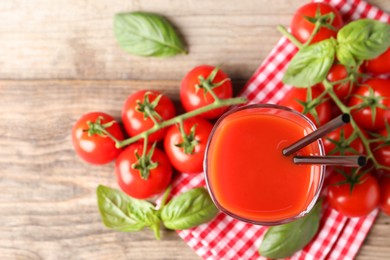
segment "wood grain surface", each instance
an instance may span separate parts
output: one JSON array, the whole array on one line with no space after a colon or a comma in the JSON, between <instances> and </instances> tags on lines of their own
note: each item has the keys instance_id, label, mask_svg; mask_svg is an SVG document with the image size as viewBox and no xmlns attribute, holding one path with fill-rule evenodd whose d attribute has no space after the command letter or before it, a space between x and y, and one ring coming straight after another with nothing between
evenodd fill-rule
<instances>
[{"instance_id":1,"label":"wood grain surface","mask_svg":"<svg viewBox=\"0 0 390 260\"><path fill-rule=\"evenodd\" d=\"M267 55L280 37L275 27L279 24L288 25L294 10L307 1L299 0L242 0L238 1L174 0L134 0L130 1L76 0L1 0L0 5L0 183L0 259L200 259L173 231L164 231L162 241L155 241L151 232L125 233L116 232L106 229L101 222L96 203L95 189L99 183L116 187L113 172L113 164L100 167L88 165L80 160L73 152L70 135L72 125L83 113L100 110L119 117L122 104L128 95L140 89L154 89L162 91L178 103L178 95L180 80L189 69L199 64L222 64L224 69L232 78L237 92ZM112 29L113 17L115 13L136 10L155 12L165 15L180 31L188 46L189 54L166 59L144 58L128 55L117 46ZM390 217L380 215L358 254L358 259L390 259ZM368 2L390 12L390 1L373 0Z\"/></svg>"}]
</instances>

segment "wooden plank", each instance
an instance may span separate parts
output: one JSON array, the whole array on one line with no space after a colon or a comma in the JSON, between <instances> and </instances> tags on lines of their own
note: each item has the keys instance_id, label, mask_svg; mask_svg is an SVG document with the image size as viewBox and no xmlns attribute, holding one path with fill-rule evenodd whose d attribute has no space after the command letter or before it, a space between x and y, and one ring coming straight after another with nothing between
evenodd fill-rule
<instances>
[{"instance_id":1,"label":"wooden plank","mask_svg":"<svg viewBox=\"0 0 390 260\"><path fill-rule=\"evenodd\" d=\"M126 97L134 91L142 89L162 89L169 97L178 100L177 87L180 81L82 81L78 80L62 81L49 80L43 81L13 81L1 80L0 85L0 102L2 109L0 116L0 191L0 259L170 259L198 259L195 253L172 231L163 232L162 241L156 241L149 230L137 233L121 233L108 230L102 225L96 204L95 191L98 184L116 187L112 163L101 167L88 165L80 160L73 151L70 135L71 126L83 113L91 111L106 111L119 119L122 104ZM389 217L381 215L376 222L360 251L357 259L368 260L384 259L390 257L390 234Z\"/></svg>"},{"instance_id":2,"label":"wooden plank","mask_svg":"<svg viewBox=\"0 0 390 260\"><path fill-rule=\"evenodd\" d=\"M168 95L172 96L178 82L137 82L115 81L111 82L53 81L16 82L0 81L0 102L2 109L0 116L0 157L1 176L0 181L0 259L163 259L198 259L195 253L172 231L163 232L162 241L156 241L149 230L137 233L121 233L108 230L103 226L96 205L95 189L99 183L116 187L112 163L102 167L88 165L76 157L71 144L70 131L73 123L84 113L88 111L102 110L119 117L122 104L127 95L138 89L151 88L163 88Z\"/></svg>"},{"instance_id":3,"label":"wooden plank","mask_svg":"<svg viewBox=\"0 0 390 260\"><path fill-rule=\"evenodd\" d=\"M138 80L169 79L180 80L190 68L204 63L216 65L221 64L228 74L235 78L248 79L268 54L280 37L280 33L275 29L278 24L289 25L294 10L307 1L301 0L280 0L276 2L264 0L241 0L239 5L220 0L215 1L177 0L166 1L154 0L120 1L94 1L60 0L8 1L0 1L0 58L0 79L127 79ZM190 54L166 59L136 57L126 53L119 48L114 37L112 27L114 13L136 10L155 12L165 15L179 29L189 48ZM390 1L370 0L369 2L390 13Z\"/></svg>"},{"instance_id":4,"label":"wooden plank","mask_svg":"<svg viewBox=\"0 0 390 260\"><path fill-rule=\"evenodd\" d=\"M274 4L270 1L241 0L239 5L222 1L173 0L169 1L152 0L142 1L96 1L58 0L54 2L49 0L36 0L32 1L1 1L0 6L0 58L0 79L133 79L151 80L156 79L181 79L190 68L202 64L222 65L232 77L248 79L273 47L280 37L276 29L277 24L289 24L293 11L306 0L280 1ZM119 48L114 37L112 26L114 13L133 11L136 10L155 12L165 15L179 29L189 48L189 54L166 59L136 57L126 53Z\"/></svg>"}]
</instances>

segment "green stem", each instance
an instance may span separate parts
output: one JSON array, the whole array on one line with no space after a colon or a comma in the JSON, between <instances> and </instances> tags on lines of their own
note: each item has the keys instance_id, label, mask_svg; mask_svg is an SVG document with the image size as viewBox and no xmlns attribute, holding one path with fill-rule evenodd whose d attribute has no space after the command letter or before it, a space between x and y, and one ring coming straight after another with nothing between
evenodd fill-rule
<instances>
[{"instance_id":1,"label":"green stem","mask_svg":"<svg viewBox=\"0 0 390 260\"><path fill-rule=\"evenodd\" d=\"M350 114L351 110L349 107L345 106L341 100L338 97L335 93L333 89L333 83L332 83L325 79L322 83L325 86L326 92L332 99L339 108L343 113L347 113Z\"/></svg>"},{"instance_id":2,"label":"green stem","mask_svg":"<svg viewBox=\"0 0 390 260\"><path fill-rule=\"evenodd\" d=\"M382 139L380 138L375 138L373 139L369 139L370 143L377 143L382 141Z\"/></svg>"},{"instance_id":3,"label":"green stem","mask_svg":"<svg viewBox=\"0 0 390 260\"><path fill-rule=\"evenodd\" d=\"M212 89L212 88L209 81L208 80L204 80L202 83L202 87L207 91L205 91L206 93L209 92L211 94L215 101L217 101L221 99L216 95Z\"/></svg>"},{"instance_id":4,"label":"green stem","mask_svg":"<svg viewBox=\"0 0 390 260\"><path fill-rule=\"evenodd\" d=\"M331 82L332 85L344 84L345 83L350 81L350 80L348 77L337 81Z\"/></svg>"},{"instance_id":5,"label":"green stem","mask_svg":"<svg viewBox=\"0 0 390 260\"><path fill-rule=\"evenodd\" d=\"M160 209L162 209L165 205L168 198L170 194L172 189L172 185L169 185L167 189L165 191L162 197L160 205Z\"/></svg>"},{"instance_id":6,"label":"green stem","mask_svg":"<svg viewBox=\"0 0 390 260\"><path fill-rule=\"evenodd\" d=\"M189 141L187 135L184 130L184 127L183 120L179 120L179 130L183 139L184 144L185 143L189 143Z\"/></svg>"},{"instance_id":7,"label":"green stem","mask_svg":"<svg viewBox=\"0 0 390 260\"><path fill-rule=\"evenodd\" d=\"M378 169L382 169L388 171L390 171L390 166L378 165L378 167L377 165Z\"/></svg>"},{"instance_id":8,"label":"green stem","mask_svg":"<svg viewBox=\"0 0 390 260\"><path fill-rule=\"evenodd\" d=\"M110 138L117 144L119 142L121 142L109 132L106 129L104 123L103 125L97 124L93 127L95 127L95 129L100 131L106 135Z\"/></svg>"},{"instance_id":9,"label":"green stem","mask_svg":"<svg viewBox=\"0 0 390 260\"><path fill-rule=\"evenodd\" d=\"M161 221L159 221L159 222L150 226L150 228L154 233L156 239L159 240L160 240L161 237L160 232L160 227Z\"/></svg>"},{"instance_id":10,"label":"green stem","mask_svg":"<svg viewBox=\"0 0 390 260\"><path fill-rule=\"evenodd\" d=\"M201 114L208 111L221 107L235 105L247 103L247 99L244 97L235 97L237 98L223 99L216 99L213 103L208 105L186 113L180 115L175 117L168 120L163 121L142 133L133 137L126 139L122 141L117 141L115 147L120 148L135 142L141 139L145 136L148 136L153 133L161 129L172 125L177 124L187 119Z\"/></svg>"},{"instance_id":11,"label":"green stem","mask_svg":"<svg viewBox=\"0 0 390 260\"><path fill-rule=\"evenodd\" d=\"M303 46L304 47L309 45L312 41L315 36L321 28L321 22L317 21L315 24L315 27L311 34L309 38L305 43Z\"/></svg>"},{"instance_id":12,"label":"green stem","mask_svg":"<svg viewBox=\"0 0 390 260\"><path fill-rule=\"evenodd\" d=\"M147 154L148 139L148 137L146 134L144 138L143 148L142 157L141 157L144 162ZM145 164L146 163L142 164L145 165Z\"/></svg>"},{"instance_id":13,"label":"green stem","mask_svg":"<svg viewBox=\"0 0 390 260\"><path fill-rule=\"evenodd\" d=\"M149 107L145 107L145 112L147 113L148 117L150 117L154 124L157 125L160 123L157 121Z\"/></svg>"},{"instance_id":14,"label":"green stem","mask_svg":"<svg viewBox=\"0 0 390 260\"><path fill-rule=\"evenodd\" d=\"M300 49L303 47L303 44L290 33L288 31L284 26L280 25L277 28L283 35L291 41L294 45Z\"/></svg>"},{"instance_id":15,"label":"green stem","mask_svg":"<svg viewBox=\"0 0 390 260\"><path fill-rule=\"evenodd\" d=\"M321 99L325 97L328 93L327 91L323 91L319 96L316 97L319 99Z\"/></svg>"},{"instance_id":16,"label":"green stem","mask_svg":"<svg viewBox=\"0 0 390 260\"><path fill-rule=\"evenodd\" d=\"M364 134L360 129L352 116L351 119L350 123L351 125L362 142L367 154L367 158L371 159L373 162L376 168L382 168L385 166L380 165L374 156L370 146L370 141ZM331 83L326 79L322 82L325 87L328 94L341 111L341 112L350 114L352 110L351 108L346 106L338 97L334 92L332 83Z\"/></svg>"}]
</instances>

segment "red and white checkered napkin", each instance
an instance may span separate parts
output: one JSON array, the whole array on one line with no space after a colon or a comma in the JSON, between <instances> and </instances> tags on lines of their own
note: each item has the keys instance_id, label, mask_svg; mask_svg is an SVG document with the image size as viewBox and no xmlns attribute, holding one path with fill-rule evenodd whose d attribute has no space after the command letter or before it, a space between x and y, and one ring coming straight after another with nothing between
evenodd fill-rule
<instances>
[{"instance_id":1,"label":"red and white checkered napkin","mask_svg":"<svg viewBox=\"0 0 390 260\"><path fill-rule=\"evenodd\" d=\"M178 231L179 235L204 259L266 259L258 254L258 248L268 227L258 226L238 221L224 214L220 213L213 221L189 230ZM347 218L325 205L319 231L313 241L289 259L353 259L375 219L378 212L376 210L364 218ZM289 62L297 50L284 36L278 43L252 77L241 94L248 98L251 103L277 103L290 87L282 84L281 80L284 72ZM379 9L359 0L326 0L342 12L345 21L363 18L371 18L390 23L390 16ZM187 175L183 174L177 179L172 194L182 192L192 187L205 186L204 175Z\"/></svg>"}]
</instances>

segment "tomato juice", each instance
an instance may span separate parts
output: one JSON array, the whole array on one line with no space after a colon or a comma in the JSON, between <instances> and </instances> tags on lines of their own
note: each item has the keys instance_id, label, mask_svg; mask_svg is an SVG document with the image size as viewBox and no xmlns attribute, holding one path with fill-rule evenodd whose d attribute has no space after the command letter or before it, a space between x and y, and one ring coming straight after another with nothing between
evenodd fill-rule
<instances>
[{"instance_id":1,"label":"tomato juice","mask_svg":"<svg viewBox=\"0 0 390 260\"><path fill-rule=\"evenodd\" d=\"M205 163L206 181L212 197L215 203L222 211L235 218L255 224L274 225L291 221L304 215L313 207L323 182L324 166L316 165L295 165L292 160L293 156L284 156L281 150L315 130L314 124L304 116L288 108L275 105L251 105L228 112L221 117L214 128L209 141ZM324 155L322 142L319 140L298 151L299 155Z\"/></svg>"}]
</instances>

